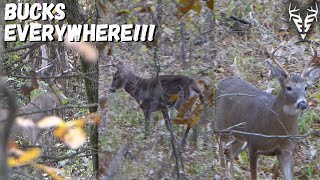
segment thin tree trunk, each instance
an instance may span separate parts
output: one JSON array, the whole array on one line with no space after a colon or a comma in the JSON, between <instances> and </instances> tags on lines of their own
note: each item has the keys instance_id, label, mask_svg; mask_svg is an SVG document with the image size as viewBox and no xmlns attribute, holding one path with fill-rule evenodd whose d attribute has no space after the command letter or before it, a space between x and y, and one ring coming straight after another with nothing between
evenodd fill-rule
<instances>
[{"instance_id":1,"label":"thin tree trunk","mask_svg":"<svg viewBox=\"0 0 320 180\"><path fill-rule=\"evenodd\" d=\"M95 72L97 73L88 74L87 76L90 78L84 78L87 97L88 102L89 104L98 102L98 62L90 63L81 58L81 64L82 70L81 68L82 73ZM65 11L66 13L68 23L73 24L82 24L84 23L86 19L85 15L81 13L79 3L78 1L68 0L64 0L63 2L68 10L69 11ZM90 142L92 147L96 150L98 149L98 125L92 125L90 129ZM98 171L98 163L99 165L98 159L99 159L97 151L91 152L93 153L97 153L92 157L93 165L93 171L97 173ZM97 111L97 107L88 108L90 112L95 112ZM95 176L98 177L98 174Z\"/></svg>"}]
</instances>

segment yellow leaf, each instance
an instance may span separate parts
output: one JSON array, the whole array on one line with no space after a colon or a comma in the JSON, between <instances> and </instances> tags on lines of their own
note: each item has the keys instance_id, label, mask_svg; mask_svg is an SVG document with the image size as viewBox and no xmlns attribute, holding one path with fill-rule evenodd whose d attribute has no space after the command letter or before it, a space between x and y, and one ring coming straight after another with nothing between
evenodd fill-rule
<instances>
[{"instance_id":1,"label":"yellow leaf","mask_svg":"<svg viewBox=\"0 0 320 180\"><path fill-rule=\"evenodd\" d=\"M67 124L68 127L74 127L83 128L86 123L86 119L77 119L79 120L68 121Z\"/></svg>"},{"instance_id":2,"label":"yellow leaf","mask_svg":"<svg viewBox=\"0 0 320 180\"><path fill-rule=\"evenodd\" d=\"M59 125L54 131L54 136L58 137L58 138L62 139L64 135L68 132L68 127L66 123L63 123Z\"/></svg>"},{"instance_id":3,"label":"yellow leaf","mask_svg":"<svg viewBox=\"0 0 320 180\"><path fill-rule=\"evenodd\" d=\"M60 117L54 116L49 116L47 117L46 117L42 119L39 122L38 120L37 126L40 128L48 128L57 126L62 123L64 122Z\"/></svg>"},{"instance_id":4,"label":"yellow leaf","mask_svg":"<svg viewBox=\"0 0 320 180\"><path fill-rule=\"evenodd\" d=\"M50 176L54 179L57 180L66 180L66 179L58 175L59 174L63 173L62 172L62 170L55 168L47 166L41 164L33 163L32 165L37 168L44 171Z\"/></svg>"},{"instance_id":5,"label":"yellow leaf","mask_svg":"<svg viewBox=\"0 0 320 180\"><path fill-rule=\"evenodd\" d=\"M77 149L82 145L85 143L87 136L84 130L80 128L72 128L71 130L70 128L63 138L63 140L67 146L68 144L68 146L73 149Z\"/></svg>"},{"instance_id":6,"label":"yellow leaf","mask_svg":"<svg viewBox=\"0 0 320 180\"><path fill-rule=\"evenodd\" d=\"M16 167L24 164L29 163L40 156L41 152L42 151L38 148L32 148L22 154L21 156L17 158L9 157L8 159L8 163L10 167Z\"/></svg>"}]
</instances>

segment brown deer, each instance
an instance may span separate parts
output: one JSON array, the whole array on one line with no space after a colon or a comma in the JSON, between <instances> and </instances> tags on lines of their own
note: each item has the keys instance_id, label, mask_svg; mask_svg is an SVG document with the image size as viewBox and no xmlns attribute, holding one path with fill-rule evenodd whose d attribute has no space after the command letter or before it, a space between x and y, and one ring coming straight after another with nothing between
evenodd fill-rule
<instances>
[{"instance_id":1,"label":"brown deer","mask_svg":"<svg viewBox=\"0 0 320 180\"><path fill-rule=\"evenodd\" d=\"M274 57L275 53L280 47L273 52L272 56L273 62L280 68L274 67L269 61L268 63L273 76L280 81L281 89L277 96L268 93L260 90L249 83L237 77L232 77L221 81L216 89L215 100L215 117L214 121L215 131L220 132L233 126L232 130L236 130L265 135L272 135L276 136L283 135L298 135L298 124L297 120L299 112L305 110L308 106L306 96L307 86L309 82L314 82L318 80L320 76L320 68L314 68L307 72L308 67L317 56L316 50L313 58L307 64L301 74L289 74ZM225 154L230 161L232 166L232 158L237 156L248 147L250 163L251 179L257 179L257 160L259 155L268 155L277 156L280 162L281 167L284 179L293 179L293 154L297 143L297 139L287 138L269 138L260 136L248 135L237 133L233 133L234 140L227 147L223 153L221 142L219 146L220 151L221 165L224 166ZM219 136L221 141L227 141L229 135L220 133ZM243 126L236 126L241 124Z\"/></svg>"},{"instance_id":2,"label":"brown deer","mask_svg":"<svg viewBox=\"0 0 320 180\"><path fill-rule=\"evenodd\" d=\"M145 121L145 128L146 134L148 134L149 128L150 123L151 113L157 111L161 111L165 120L167 128L169 128L167 121L169 119L167 107L175 107L177 110L190 98L197 95L201 96L201 92L195 80L187 76L177 75L161 75L157 77L153 77L148 79L141 78L130 72L126 71L122 68L118 68L116 73L114 74L111 86L109 91L113 93L117 90L123 88L128 93L137 101L144 113ZM169 101L171 96L179 93L179 99L175 102ZM185 135L182 141L183 146L185 141L186 136Z\"/></svg>"},{"instance_id":3,"label":"brown deer","mask_svg":"<svg viewBox=\"0 0 320 180\"><path fill-rule=\"evenodd\" d=\"M61 93L58 94L54 92L58 90L54 88L52 89L47 87L41 86L42 91L39 95L34 98L32 98L30 102L26 105L18 109L18 115L23 114L29 114L21 116L26 119L31 119L33 122L37 122L46 116L57 114L54 110L50 111L42 111L44 110L53 109L61 106L60 100L67 98ZM15 139L19 138L22 142L26 143L30 143L33 145L37 143L45 144L47 146L53 145L54 141L55 143L53 136L42 136L43 133L48 131L47 130L43 130L36 127L21 127L17 124L15 124L12 129L11 134L11 139Z\"/></svg>"}]
</instances>

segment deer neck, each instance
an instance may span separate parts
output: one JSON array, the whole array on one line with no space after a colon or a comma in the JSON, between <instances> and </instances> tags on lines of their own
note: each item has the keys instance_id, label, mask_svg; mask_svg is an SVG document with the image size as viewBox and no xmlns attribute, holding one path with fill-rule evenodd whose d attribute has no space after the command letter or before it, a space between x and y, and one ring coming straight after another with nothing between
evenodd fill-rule
<instances>
[{"instance_id":1,"label":"deer neck","mask_svg":"<svg viewBox=\"0 0 320 180\"><path fill-rule=\"evenodd\" d=\"M144 79L140 77L133 74L129 74L128 77L128 79L124 87L125 91L131 95L134 99L138 101L141 100L139 96L140 93L139 92L141 88L140 81L141 83Z\"/></svg>"},{"instance_id":2,"label":"deer neck","mask_svg":"<svg viewBox=\"0 0 320 180\"><path fill-rule=\"evenodd\" d=\"M287 132L286 134L296 134L298 130L297 120L299 112L296 108L291 106L286 103L287 102L285 98L284 91L280 91L278 95L272 104L272 109L277 115L280 125L280 126L284 126Z\"/></svg>"}]
</instances>

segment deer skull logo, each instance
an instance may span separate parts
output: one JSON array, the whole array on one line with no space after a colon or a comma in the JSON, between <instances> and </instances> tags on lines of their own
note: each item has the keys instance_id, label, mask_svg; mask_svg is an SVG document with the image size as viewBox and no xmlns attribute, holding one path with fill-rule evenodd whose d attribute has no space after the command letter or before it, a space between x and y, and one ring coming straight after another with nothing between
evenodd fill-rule
<instances>
[{"instance_id":1,"label":"deer skull logo","mask_svg":"<svg viewBox=\"0 0 320 180\"><path fill-rule=\"evenodd\" d=\"M315 3L315 9L312 8L312 6L310 6L310 9L307 9L307 14L303 22L299 11L301 10L299 9L297 9L296 6L292 9L291 8L291 4L290 2L289 8L289 12L290 18L289 16L289 21L290 23L292 19L294 23L297 28L300 35L302 39L305 39L305 37L310 28L313 21L316 20L317 23L317 18L318 10L317 3ZM293 14L297 12L299 12L299 14Z\"/></svg>"}]
</instances>

